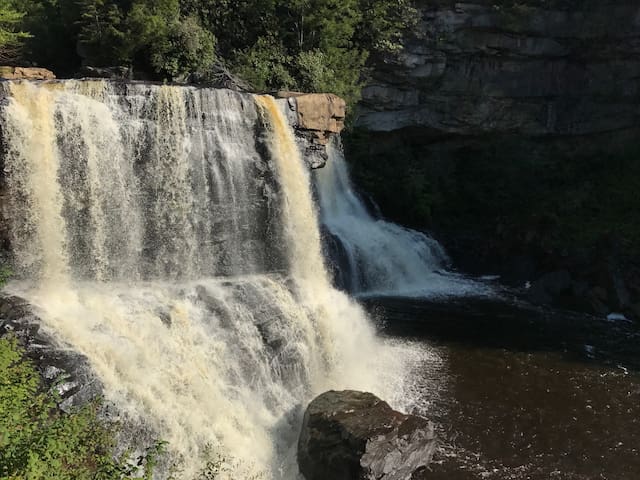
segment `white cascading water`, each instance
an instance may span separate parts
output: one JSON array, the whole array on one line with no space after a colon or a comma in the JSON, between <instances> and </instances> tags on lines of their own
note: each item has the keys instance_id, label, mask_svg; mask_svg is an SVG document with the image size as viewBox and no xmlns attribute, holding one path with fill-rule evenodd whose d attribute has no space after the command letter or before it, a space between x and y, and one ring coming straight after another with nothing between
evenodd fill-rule
<instances>
[{"instance_id":1,"label":"white cascading water","mask_svg":"<svg viewBox=\"0 0 640 480\"><path fill-rule=\"evenodd\" d=\"M340 146L333 144L328 147L329 159L325 168L314 171L319 200L321 220L331 237L334 247L333 258L338 264L344 289L356 295L374 295L416 296L425 297L479 294L487 293L489 287L446 270L449 260L443 248L437 241L423 233L374 217L369 211L351 184L346 162Z\"/></svg>"},{"instance_id":2,"label":"white cascading water","mask_svg":"<svg viewBox=\"0 0 640 480\"><path fill-rule=\"evenodd\" d=\"M406 401L404 381L409 364L422 355L409 345L381 343L360 307L331 286L323 262L317 216L310 188L310 176L295 145L292 133L275 99L220 90L89 81L67 81L49 83L5 82L1 117L7 190L3 214L11 220L11 240L18 279L7 286L8 292L27 298L53 338L84 355L104 387L105 398L129 422L146 426L157 439L167 441L177 478L199 478L208 461L216 464L217 478L296 478L295 446L302 410L311 397L330 388L353 388L373 391L400 407Z\"/></svg>"}]
</instances>

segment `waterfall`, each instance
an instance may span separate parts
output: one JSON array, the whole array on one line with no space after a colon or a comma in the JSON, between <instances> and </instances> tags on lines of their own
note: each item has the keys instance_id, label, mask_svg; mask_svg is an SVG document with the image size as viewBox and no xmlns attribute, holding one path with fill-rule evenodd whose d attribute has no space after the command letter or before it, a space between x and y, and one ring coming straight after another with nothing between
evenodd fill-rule
<instances>
[{"instance_id":1,"label":"waterfall","mask_svg":"<svg viewBox=\"0 0 640 480\"><path fill-rule=\"evenodd\" d=\"M371 390L399 406L407 401L404 371L421 353L403 344L388 345L377 338L362 309L345 294L332 287L322 257L318 218L312 199L311 180L279 105L272 97L255 97L224 90L90 81L67 81L50 83L4 82L1 115L6 190L3 211L10 220L10 239L17 278L6 289L29 300L47 332L62 345L84 354L104 388L105 399L126 422L146 427L155 438L168 442L173 471L182 479L198 478L213 463L219 478L296 478L295 445L302 409L313 396L332 387Z\"/></svg>"},{"instance_id":2,"label":"waterfall","mask_svg":"<svg viewBox=\"0 0 640 480\"><path fill-rule=\"evenodd\" d=\"M329 160L325 168L316 171L315 178L318 194L322 221L328 233L327 245L332 252L331 256L338 265L336 269L337 283L352 293L362 295L384 295L428 297L450 295L484 294L489 290L486 286L448 271L449 260L443 247L434 239L423 233L386 221L371 214L351 183L346 162L341 149L338 145L329 145Z\"/></svg>"}]
</instances>

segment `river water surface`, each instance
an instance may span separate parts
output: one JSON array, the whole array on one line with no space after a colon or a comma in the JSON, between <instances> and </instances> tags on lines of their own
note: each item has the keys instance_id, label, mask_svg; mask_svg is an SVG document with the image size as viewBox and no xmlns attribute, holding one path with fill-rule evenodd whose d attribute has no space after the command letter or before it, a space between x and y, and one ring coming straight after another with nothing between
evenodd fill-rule
<instances>
[{"instance_id":1,"label":"river water surface","mask_svg":"<svg viewBox=\"0 0 640 480\"><path fill-rule=\"evenodd\" d=\"M423 343L433 354L425 364L417 367L416 388L424 390L423 403L416 409L438 424L441 445L429 472L424 477L432 480L456 480L487 479L632 480L640 478L640 331L637 324L624 321L613 322L586 316L538 309L514 302L488 299L429 300L379 298L366 300L367 307L387 334Z\"/></svg>"}]
</instances>

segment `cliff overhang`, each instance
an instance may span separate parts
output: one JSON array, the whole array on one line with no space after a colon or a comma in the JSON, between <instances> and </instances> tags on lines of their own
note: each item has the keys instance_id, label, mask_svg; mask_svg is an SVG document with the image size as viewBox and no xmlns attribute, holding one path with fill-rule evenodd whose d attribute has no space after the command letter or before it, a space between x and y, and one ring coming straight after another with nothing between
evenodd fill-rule
<instances>
[{"instance_id":1,"label":"cliff overhang","mask_svg":"<svg viewBox=\"0 0 640 480\"><path fill-rule=\"evenodd\" d=\"M326 148L332 138L340 134L344 128L346 112L346 101L335 94L323 93L277 92L276 97L286 101L286 109L288 118L295 131L298 143L305 159L310 168L314 169L324 167L328 158Z\"/></svg>"}]
</instances>

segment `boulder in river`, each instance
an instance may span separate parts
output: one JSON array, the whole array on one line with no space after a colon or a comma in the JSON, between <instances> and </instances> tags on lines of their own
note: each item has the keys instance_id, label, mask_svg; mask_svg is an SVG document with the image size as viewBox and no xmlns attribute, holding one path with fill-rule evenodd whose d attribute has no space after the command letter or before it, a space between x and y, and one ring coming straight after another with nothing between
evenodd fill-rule
<instances>
[{"instance_id":1,"label":"boulder in river","mask_svg":"<svg viewBox=\"0 0 640 480\"><path fill-rule=\"evenodd\" d=\"M394 410L385 402L372 394L355 391L329 391L319 396L310 403L305 414L298 446L298 460L301 472L307 480L409 480L416 477L427 468L436 447L436 439L432 423L419 416L404 414Z\"/></svg>"}]
</instances>

